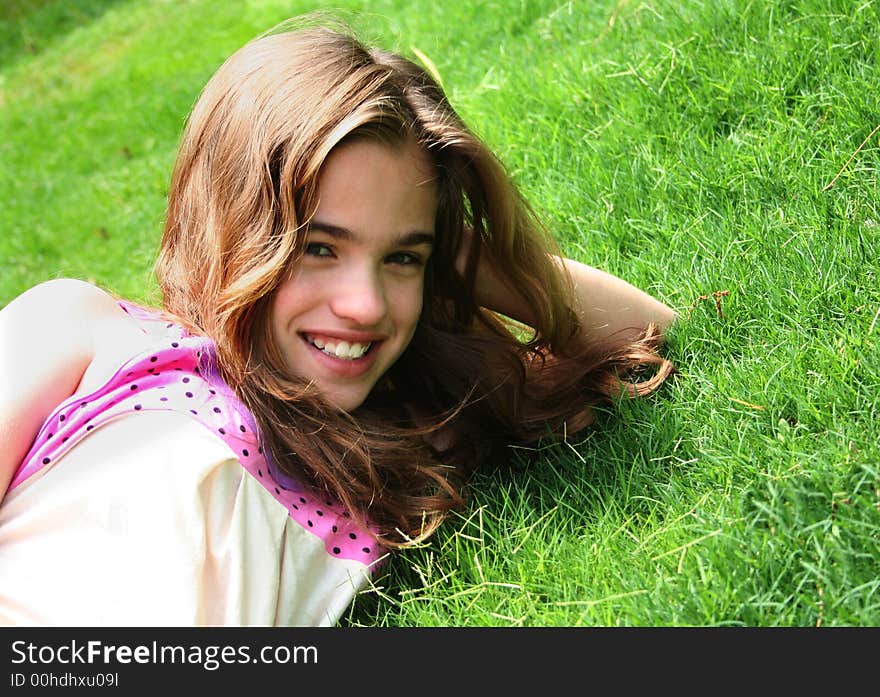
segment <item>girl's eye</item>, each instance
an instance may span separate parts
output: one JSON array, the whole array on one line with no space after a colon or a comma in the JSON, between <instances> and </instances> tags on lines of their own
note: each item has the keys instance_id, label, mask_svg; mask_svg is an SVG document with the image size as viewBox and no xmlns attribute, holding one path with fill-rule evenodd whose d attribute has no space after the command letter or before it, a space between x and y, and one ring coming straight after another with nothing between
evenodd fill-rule
<instances>
[{"instance_id":1,"label":"girl's eye","mask_svg":"<svg viewBox=\"0 0 880 697\"><path fill-rule=\"evenodd\" d=\"M322 243L307 243L305 250L305 254L310 256L323 257L331 257L333 254L331 247Z\"/></svg>"},{"instance_id":2,"label":"girl's eye","mask_svg":"<svg viewBox=\"0 0 880 697\"><path fill-rule=\"evenodd\" d=\"M422 257L416 253L408 252L398 252L390 255L385 259L390 263L405 266L419 266L424 263Z\"/></svg>"}]
</instances>

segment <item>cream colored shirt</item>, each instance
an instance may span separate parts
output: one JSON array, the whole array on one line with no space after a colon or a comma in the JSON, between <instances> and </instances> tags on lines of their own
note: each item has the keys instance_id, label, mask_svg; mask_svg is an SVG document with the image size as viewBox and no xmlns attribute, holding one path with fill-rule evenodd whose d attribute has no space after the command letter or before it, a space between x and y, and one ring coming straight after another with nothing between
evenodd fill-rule
<instances>
[{"instance_id":1,"label":"cream colored shirt","mask_svg":"<svg viewBox=\"0 0 880 697\"><path fill-rule=\"evenodd\" d=\"M116 418L89 435L61 457L10 491L0 506L0 624L58 626L335 625L357 592L369 583L368 569L362 562L328 556L322 540L289 517L288 511L243 467L225 442L193 419L176 412L145 412Z\"/></svg>"}]
</instances>

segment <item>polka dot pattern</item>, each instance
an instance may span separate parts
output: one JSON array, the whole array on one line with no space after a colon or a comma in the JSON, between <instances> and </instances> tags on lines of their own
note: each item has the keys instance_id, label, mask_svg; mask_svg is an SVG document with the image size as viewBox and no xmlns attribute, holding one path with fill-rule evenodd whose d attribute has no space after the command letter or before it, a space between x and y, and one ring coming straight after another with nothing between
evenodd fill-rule
<instances>
[{"instance_id":1,"label":"polka dot pattern","mask_svg":"<svg viewBox=\"0 0 880 697\"><path fill-rule=\"evenodd\" d=\"M135 412L173 411L189 415L224 440L237 456L241 464L289 513L292 519L305 529L321 538L328 554L339 558L359 561L367 565L375 564L386 552L366 530L359 527L341 505L279 471L264 453L253 417L219 376L214 365L215 353L212 342L203 337L189 335L182 327L169 323L152 312L127 302L120 302L122 308L141 323L155 345L125 363L106 384L88 396L64 402L49 416L10 485L10 490L60 457L89 433L114 418Z\"/></svg>"}]
</instances>

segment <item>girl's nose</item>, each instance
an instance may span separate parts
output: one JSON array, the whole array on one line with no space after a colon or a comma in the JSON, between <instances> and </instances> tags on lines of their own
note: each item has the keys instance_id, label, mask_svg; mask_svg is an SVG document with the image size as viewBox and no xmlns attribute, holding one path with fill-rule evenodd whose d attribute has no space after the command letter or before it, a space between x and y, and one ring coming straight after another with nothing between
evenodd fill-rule
<instances>
[{"instance_id":1,"label":"girl's nose","mask_svg":"<svg viewBox=\"0 0 880 697\"><path fill-rule=\"evenodd\" d=\"M355 322L360 326L375 326L381 323L387 313L387 301L382 281L377 273L370 271L348 273L344 279L340 279L332 292L331 309L338 317Z\"/></svg>"}]
</instances>

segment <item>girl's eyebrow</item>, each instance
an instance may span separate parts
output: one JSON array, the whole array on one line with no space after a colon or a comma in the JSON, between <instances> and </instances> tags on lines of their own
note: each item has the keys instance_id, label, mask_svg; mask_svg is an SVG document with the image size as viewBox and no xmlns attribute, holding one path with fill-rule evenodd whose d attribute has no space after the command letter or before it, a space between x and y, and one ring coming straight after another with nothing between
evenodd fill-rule
<instances>
[{"instance_id":1,"label":"girl's eyebrow","mask_svg":"<svg viewBox=\"0 0 880 697\"><path fill-rule=\"evenodd\" d=\"M308 226L308 231L317 231L322 232L334 238L349 241L355 241L358 237L356 233L347 228L318 221L312 221ZM435 234L431 232L416 230L402 234L394 241L392 246L406 246L404 247L416 246L425 244L433 246L435 239Z\"/></svg>"}]
</instances>

